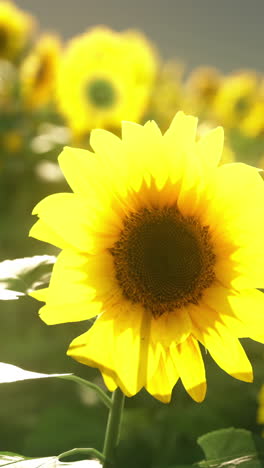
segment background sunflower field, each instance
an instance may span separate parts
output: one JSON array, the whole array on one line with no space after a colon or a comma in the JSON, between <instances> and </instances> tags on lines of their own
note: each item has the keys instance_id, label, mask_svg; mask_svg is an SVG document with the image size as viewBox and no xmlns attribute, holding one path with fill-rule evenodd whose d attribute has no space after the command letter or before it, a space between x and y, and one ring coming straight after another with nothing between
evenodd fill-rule
<instances>
[{"instance_id":1,"label":"background sunflower field","mask_svg":"<svg viewBox=\"0 0 264 468\"><path fill-rule=\"evenodd\" d=\"M153 118L164 131L178 109L199 116L199 135L212 127L223 125L226 134L223 162L243 161L264 169L264 65L260 46L263 40L264 3L260 1L247 2L169 1L122 2L118 0L90 2L80 0L59 2L28 0L2 1L0 8L0 261L42 254L57 255L56 249L27 236L34 221L30 213L39 200L52 193L70 191L57 165L57 157L64 145L89 148L89 131L95 127L106 128L119 135L121 120L132 120L141 123ZM203 452L196 442L198 437L210 431L231 427L247 429L261 435L264 421L261 388L264 383L264 350L261 345L245 339L243 344L253 365L255 377L253 385L234 380L217 367L208 354L204 354L208 378L208 392L204 402L198 405L186 394L180 383L175 386L171 404L163 405L144 392L126 401L120 447L120 466L146 468L193 464L203 459ZM50 379L0 385L0 451L20 453L28 457L42 457L66 451L71 447L91 446L100 449L103 442L107 413L92 390L82 389L72 382ZM74 337L87 329L87 323L48 327L38 319L38 304L26 295L17 301L0 301L1 313L0 341L2 361L42 373L61 373L72 372L103 386L99 371L80 365L65 355L68 345Z\"/></svg>"}]
</instances>

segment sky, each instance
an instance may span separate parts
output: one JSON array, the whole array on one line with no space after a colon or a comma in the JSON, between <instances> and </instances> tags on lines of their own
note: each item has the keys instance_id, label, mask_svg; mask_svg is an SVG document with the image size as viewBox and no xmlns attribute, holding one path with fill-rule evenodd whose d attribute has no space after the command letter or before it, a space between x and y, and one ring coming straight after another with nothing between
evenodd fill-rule
<instances>
[{"instance_id":1,"label":"sky","mask_svg":"<svg viewBox=\"0 0 264 468\"><path fill-rule=\"evenodd\" d=\"M164 59L173 58L179 59L186 64L187 69L202 65L215 66L225 73L237 69L244 69L253 68L260 72L264 72L264 56L263 52L264 34L263 22L264 14L264 0L129 0L17 0L16 5L36 15L42 31L55 31L66 39L83 32L94 25L103 24L117 30L132 28L138 29L145 33L149 39L155 43Z\"/></svg>"}]
</instances>

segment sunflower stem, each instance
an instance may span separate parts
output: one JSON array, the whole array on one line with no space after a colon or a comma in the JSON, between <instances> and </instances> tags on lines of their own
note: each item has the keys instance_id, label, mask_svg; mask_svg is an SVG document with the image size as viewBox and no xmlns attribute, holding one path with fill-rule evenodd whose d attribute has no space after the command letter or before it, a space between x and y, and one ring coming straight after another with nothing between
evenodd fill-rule
<instances>
[{"instance_id":1,"label":"sunflower stem","mask_svg":"<svg viewBox=\"0 0 264 468\"><path fill-rule=\"evenodd\" d=\"M58 460L61 461L63 457L64 458L70 456L77 455L81 454L96 458L102 462L106 461L105 460L105 457L100 452L93 448L75 448L68 451L62 453L58 456Z\"/></svg>"},{"instance_id":2,"label":"sunflower stem","mask_svg":"<svg viewBox=\"0 0 264 468\"><path fill-rule=\"evenodd\" d=\"M103 468L114 468L114 462L116 449L119 442L119 438L121 422L125 396L118 387L112 394L112 406L109 412L106 430L104 443L103 454L105 458L105 462L103 464Z\"/></svg>"}]
</instances>

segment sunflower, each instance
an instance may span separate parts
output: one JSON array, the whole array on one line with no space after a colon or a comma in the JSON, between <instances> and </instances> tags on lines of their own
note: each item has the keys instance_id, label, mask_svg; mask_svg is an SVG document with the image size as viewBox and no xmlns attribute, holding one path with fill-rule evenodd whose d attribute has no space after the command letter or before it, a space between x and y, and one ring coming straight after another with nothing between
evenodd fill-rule
<instances>
[{"instance_id":1,"label":"sunflower","mask_svg":"<svg viewBox=\"0 0 264 468\"><path fill-rule=\"evenodd\" d=\"M192 71L187 81L186 86L186 90L185 103L184 108L188 110L189 112L200 116L204 119L210 117L211 109L215 98L219 89L221 81L221 77L219 71L212 67L198 67Z\"/></svg>"},{"instance_id":2,"label":"sunflower","mask_svg":"<svg viewBox=\"0 0 264 468\"><path fill-rule=\"evenodd\" d=\"M1 150L5 153L11 154L12 155L20 153L23 147L23 135L20 131L15 129L11 129L11 130L3 132L3 133L0 138L0 140Z\"/></svg>"},{"instance_id":3,"label":"sunflower","mask_svg":"<svg viewBox=\"0 0 264 468\"><path fill-rule=\"evenodd\" d=\"M40 311L40 316L48 325L97 318L91 328L71 343L68 354L81 363L100 369L107 388L112 391L118 386L128 396L134 395L143 387L156 398L164 402L170 402L173 387L179 378L194 400L203 401L206 390L206 379L203 359L199 342L203 345L220 367L235 378L248 382L252 381L252 368L240 342L239 337L247 337L264 342L263 317L264 295L254 288L263 286L264 186L257 169L240 163L218 166L223 144L223 131L219 127L196 140L197 119L179 111L163 136L153 120L143 126L125 121L122 127L122 140L109 132L99 129L92 131L90 143L95 153L86 150L65 148L59 158L60 166L74 192L51 195L39 203L33 213L40 217L31 230L31 236L53 244L62 249L55 264L49 287L31 294L36 298L47 303Z\"/></svg>"},{"instance_id":4,"label":"sunflower","mask_svg":"<svg viewBox=\"0 0 264 468\"><path fill-rule=\"evenodd\" d=\"M148 105L147 112L143 118L141 123L143 123L150 119L154 119L161 129L167 129L177 110L182 108L183 98L184 95L182 81L183 67L180 63L173 61L168 61L161 66L158 73L154 88L153 88L150 101Z\"/></svg>"},{"instance_id":5,"label":"sunflower","mask_svg":"<svg viewBox=\"0 0 264 468\"><path fill-rule=\"evenodd\" d=\"M19 9L9 1L0 1L0 59L7 59L11 61L17 58L18 54L21 53L27 44L34 28L34 20L32 16L24 12Z\"/></svg>"},{"instance_id":6,"label":"sunflower","mask_svg":"<svg viewBox=\"0 0 264 468\"><path fill-rule=\"evenodd\" d=\"M240 126L240 131L244 134L251 138L257 138L259 137L263 138L264 132L264 99L263 90L261 95L256 97L256 99L251 108L249 113L243 121Z\"/></svg>"},{"instance_id":7,"label":"sunflower","mask_svg":"<svg viewBox=\"0 0 264 468\"><path fill-rule=\"evenodd\" d=\"M36 108L41 107L47 104L52 100L56 76L60 52L60 42L57 37L49 34L46 34L41 37L35 46L30 55L28 55L22 64L20 72L21 90L22 96L27 106L31 108Z\"/></svg>"},{"instance_id":8,"label":"sunflower","mask_svg":"<svg viewBox=\"0 0 264 468\"><path fill-rule=\"evenodd\" d=\"M259 85L259 81L257 76L254 72L248 71L240 71L232 74L222 79L220 86L213 102L212 112L215 119L226 127L230 127L232 128L239 127L242 121L248 116L251 111L252 107L255 103Z\"/></svg>"},{"instance_id":9,"label":"sunflower","mask_svg":"<svg viewBox=\"0 0 264 468\"><path fill-rule=\"evenodd\" d=\"M102 27L97 27L82 35L71 40L64 52L59 69L56 91L58 108L65 117L75 134L83 134L96 127L110 128L118 128L122 119L138 121L144 114L152 88L155 77L157 65L157 59L152 47L141 34L131 31L118 33Z\"/></svg>"}]
</instances>

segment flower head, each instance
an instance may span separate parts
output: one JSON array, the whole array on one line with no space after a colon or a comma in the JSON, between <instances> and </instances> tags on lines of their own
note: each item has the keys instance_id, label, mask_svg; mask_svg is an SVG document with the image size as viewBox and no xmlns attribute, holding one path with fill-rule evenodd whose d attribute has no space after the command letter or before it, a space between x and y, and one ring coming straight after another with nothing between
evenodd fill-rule
<instances>
[{"instance_id":1,"label":"flower head","mask_svg":"<svg viewBox=\"0 0 264 468\"><path fill-rule=\"evenodd\" d=\"M210 118L211 110L215 98L218 92L221 82L221 77L219 72L217 69L210 67L198 67L191 73L186 84L186 90L184 108L188 110L191 114L199 115L203 120Z\"/></svg>"},{"instance_id":2,"label":"flower head","mask_svg":"<svg viewBox=\"0 0 264 468\"><path fill-rule=\"evenodd\" d=\"M59 69L57 84L57 101L58 107L67 120L70 126L77 135L87 132L96 127L111 128L119 128L122 119L139 120L144 114L152 88L157 66L156 56L151 46L143 36L133 31L126 31L121 34L102 27L98 27L70 41L63 55Z\"/></svg>"},{"instance_id":3,"label":"flower head","mask_svg":"<svg viewBox=\"0 0 264 468\"><path fill-rule=\"evenodd\" d=\"M141 123L151 119L155 120L161 130L166 130L168 127L177 110L182 108L184 94L182 82L183 67L180 63L173 61L168 61L161 66L155 82L147 109L146 114L143 118Z\"/></svg>"},{"instance_id":4,"label":"flower head","mask_svg":"<svg viewBox=\"0 0 264 468\"><path fill-rule=\"evenodd\" d=\"M27 106L30 107L37 108L45 105L51 101L54 89L55 82L59 58L60 52L60 42L56 36L46 34L41 37L32 51L30 55L26 58L22 64L20 72L21 88L23 98Z\"/></svg>"},{"instance_id":5,"label":"flower head","mask_svg":"<svg viewBox=\"0 0 264 468\"><path fill-rule=\"evenodd\" d=\"M5 59L12 60L16 59L18 54L23 51L24 47L26 46L34 26L34 21L32 17L26 13L18 9L10 1L0 1L0 58Z\"/></svg>"},{"instance_id":6,"label":"flower head","mask_svg":"<svg viewBox=\"0 0 264 468\"><path fill-rule=\"evenodd\" d=\"M156 398L164 402L170 401L172 390L179 377L191 396L197 401L202 401L206 391L205 369L199 343L207 349L220 367L233 376L244 381L252 381L251 365L239 341L240 336L263 341L263 315L264 295L254 288L263 287L263 242L264 226L263 217L264 189L262 180L256 168L237 163L218 166L223 144L223 131L219 127L196 140L196 119L179 112L163 136L153 120L142 126L128 122L123 122L122 139L104 130L93 130L90 143L95 153L84 150L66 148L59 157L60 165L74 193L54 194L38 204L33 212L40 218L32 229L31 236L51 243L63 249L55 264L49 287L33 294L37 299L47 302L40 312L41 318L48 324L85 320L98 316L90 329L71 343L68 354L81 363L99 368L110 391L119 386L127 396L135 395L143 386Z\"/></svg>"},{"instance_id":7,"label":"flower head","mask_svg":"<svg viewBox=\"0 0 264 468\"><path fill-rule=\"evenodd\" d=\"M263 138L264 132L264 80L262 79L255 94L255 98L247 115L241 123L240 127L240 131L249 137L254 138L259 138L257 137Z\"/></svg>"},{"instance_id":8,"label":"flower head","mask_svg":"<svg viewBox=\"0 0 264 468\"><path fill-rule=\"evenodd\" d=\"M226 127L236 128L240 126L243 121L247 117L255 103L259 86L258 79L255 73L247 71L243 71L235 73L223 78L218 90L217 94L214 99L212 111L214 118L219 122Z\"/></svg>"}]
</instances>

